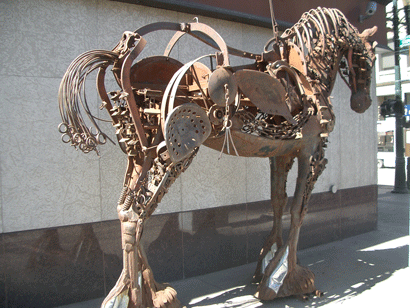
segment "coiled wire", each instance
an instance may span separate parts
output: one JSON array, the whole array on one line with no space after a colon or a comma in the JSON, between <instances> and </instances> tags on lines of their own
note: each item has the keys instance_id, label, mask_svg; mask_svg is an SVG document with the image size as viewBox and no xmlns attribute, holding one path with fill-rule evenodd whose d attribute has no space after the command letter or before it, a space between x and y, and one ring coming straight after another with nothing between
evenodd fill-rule
<instances>
[{"instance_id":1,"label":"coiled wire","mask_svg":"<svg viewBox=\"0 0 410 308\"><path fill-rule=\"evenodd\" d=\"M89 107L85 91L85 84L87 76L96 69L103 68L113 64L118 59L119 54L115 52L104 50L93 50L84 53L77 57L69 66L60 84L58 98L60 113L62 121L58 128L62 136L63 143L69 143L79 149L86 153L97 149L97 145L106 143L108 136L104 134L95 120L102 120L93 115ZM82 114L85 113L91 123L91 127L87 127L86 122Z\"/></svg>"}]
</instances>

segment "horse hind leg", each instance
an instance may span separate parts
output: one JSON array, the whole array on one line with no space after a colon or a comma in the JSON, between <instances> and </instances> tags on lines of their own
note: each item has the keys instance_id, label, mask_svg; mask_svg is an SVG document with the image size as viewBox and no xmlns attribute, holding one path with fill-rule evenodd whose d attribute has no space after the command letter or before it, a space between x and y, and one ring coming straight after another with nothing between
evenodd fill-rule
<instances>
[{"instance_id":1,"label":"horse hind leg","mask_svg":"<svg viewBox=\"0 0 410 308\"><path fill-rule=\"evenodd\" d=\"M288 198L286 191L286 183L288 174L294 162L294 157L280 156L282 157L273 157L269 158L270 162L271 178L271 202L273 209L274 216L273 227L262 248L259 255L257 264L252 281L254 283L259 283L262 279L265 268L276 252L283 245L282 232L282 218L284 209L286 206Z\"/></svg>"},{"instance_id":2,"label":"horse hind leg","mask_svg":"<svg viewBox=\"0 0 410 308\"><path fill-rule=\"evenodd\" d=\"M176 179L190 164L196 153L196 149L189 157L177 163L160 161L159 157L145 156L142 165L130 156L123 189L117 207L118 215L121 222L121 226L123 257L123 269L120 277L115 285L102 304L101 308L143 308L147 307L176 308L181 306L176 296L176 291L167 285L156 283L141 244L141 238L145 222L149 218L168 189Z\"/></svg>"},{"instance_id":3,"label":"horse hind leg","mask_svg":"<svg viewBox=\"0 0 410 308\"><path fill-rule=\"evenodd\" d=\"M298 157L298 175L294 198L291 205L291 226L289 236L285 245L281 247L267 266L262 280L258 287L257 292L255 296L263 300L271 300L277 297L284 297L294 295L300 295L309 294L315 292L314 275L310 270L297 264L297 258L296 253L300 230L305 215L307 211L307 204L316 181L318 177L324 169L327 161L324 157L323 144L319 144L316 151L313 155L309 154L300 154Z\"/></svg>"}]
</instances>

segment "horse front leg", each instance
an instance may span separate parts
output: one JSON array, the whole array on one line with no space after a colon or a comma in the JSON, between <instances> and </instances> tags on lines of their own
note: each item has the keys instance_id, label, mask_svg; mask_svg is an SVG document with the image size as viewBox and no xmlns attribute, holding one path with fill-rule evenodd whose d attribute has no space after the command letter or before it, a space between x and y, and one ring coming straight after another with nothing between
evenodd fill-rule
<instances>
[{"instance_id":1,"label":"horse front leg","mask_svg":"<svg viewBox=\"0 0 410 308\"><path fill-rule=\"evenodd\" d=\"M262 248L258 258L257 267L256 267L252 282L257 283L261 281L265 269L270 260L273 258L277 250L282 247L283 243L282 234L282 218L284 209L286 206L288 199L286 191L286 185L288 173L292 166L294 161L294 157L281 156L283 157L273 157L269 158L270 162L271 180L271 203L273 208L274 216L273 227Z\"/></svg>"},{"instance_id":2,"label":"horse front leg","mask_svg":"<svg viewBox=\"0 0 410 308\"><path fill-rule=\"evenodd\" d=\"M311 293L316 291L314 281L314 274L308 269L297 264L297 246L299 238L300 229L307 210L307 204L316 181L318 177L322 172L327 162L324 157L323 146L321 143L313 155L307 154L300 154L298 157L298 174L295 192L290 211L291 217L291 226L289 236L286 244L279 249L268 265L266 269L262 280L255 296L263 300L271 300L277 297L284 297L292 295L302 295Z\"/></svg>"}]
</instances>

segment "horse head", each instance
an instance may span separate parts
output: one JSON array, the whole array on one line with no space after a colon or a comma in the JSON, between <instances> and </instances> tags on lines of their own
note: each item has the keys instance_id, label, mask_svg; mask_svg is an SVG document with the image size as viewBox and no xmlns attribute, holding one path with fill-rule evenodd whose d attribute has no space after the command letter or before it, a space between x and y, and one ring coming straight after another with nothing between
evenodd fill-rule
<instances>
[{"instance_id":1,"label":"horse head","mask_svg":"<svg viewBox=\"0 0 410 308\"><path fill-rule=\"evenodd\" d=\"M359 35L360 41L356 48L349 48L347 57L349 69L349 86L352 91L352 93L350 101L351 109L358 113L362 113L370 107L372 101L370 97L370 89L372 70L375 60L375 48L378 42L372 42L368 39L377 31L377 26L365 30Z\"/></svg>"}]
</instances>

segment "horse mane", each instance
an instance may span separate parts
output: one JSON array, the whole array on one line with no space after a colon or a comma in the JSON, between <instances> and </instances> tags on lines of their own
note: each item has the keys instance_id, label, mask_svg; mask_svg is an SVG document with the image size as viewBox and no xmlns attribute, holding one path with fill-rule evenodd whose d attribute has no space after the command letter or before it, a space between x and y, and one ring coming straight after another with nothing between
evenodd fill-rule
<instances>
[{"instance_id":1,"label":"horse mane","mask_svg":"<svg viewBox=\"0 0 410 308\"><path fill-rule=\"evenodd\" d=\"M280 38L286 42L291 42L297 46L302 52L305 57L309 78L319 80L329 93L332 87L329 75L335 70L339 70L339 62L348 50L351 49L356 53L369 59L368 63L372 62L365 46L356 27L351 24L340 10L333 8L325 8L319 7L303 14L298 22L284 32Z\"/></svg>"},{"instance_id":2,"label":"horse mane","mask_svg":"<svg viewBox=\"0 0 410 308\"><path fill-rule=\"evenodd\" d=\"M352 47L356 50L363 50L364 45L359 35L359 31L351 24L340 10L333 8L325 8L319 7L303 14L298 22L284 32L280 38L291 41L299 47L303 51L305 51L305 55L321 53L323 58L325 52L342 48L347 48Z\"/></svg>"}]
</instances>

